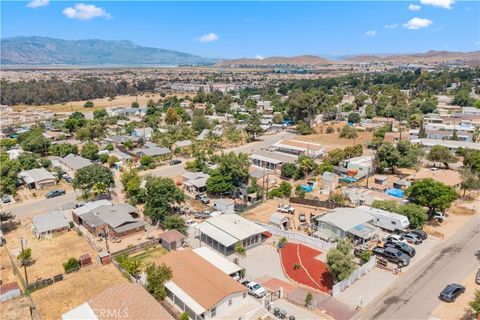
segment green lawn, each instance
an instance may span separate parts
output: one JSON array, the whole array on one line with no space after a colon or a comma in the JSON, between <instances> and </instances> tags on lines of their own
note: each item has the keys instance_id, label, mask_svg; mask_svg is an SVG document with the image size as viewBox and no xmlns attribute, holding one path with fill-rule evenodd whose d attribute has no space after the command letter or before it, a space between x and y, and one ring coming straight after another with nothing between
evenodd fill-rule
<instances>
[{"instance_id":1,"label":"green lawn","mask_svg":"<svg viewBox=\"0 0 480 320\"><path fill-rule=\"evenodd\" d=\"M154 261L168 252L166 249L159 245L156 245L158 246L148 248L148 249L132 256L132 260L133 259L140 262L142 266L143 267L147 265L149 263Z\"/></svg>"}]
</instances>

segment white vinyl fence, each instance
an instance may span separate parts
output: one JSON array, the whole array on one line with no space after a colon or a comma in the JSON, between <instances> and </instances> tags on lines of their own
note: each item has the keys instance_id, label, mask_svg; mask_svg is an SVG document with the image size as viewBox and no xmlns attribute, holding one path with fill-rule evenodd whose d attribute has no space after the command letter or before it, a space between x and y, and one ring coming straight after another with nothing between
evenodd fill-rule
<instances>
[{"instance_id":1,"label":"white vinyl fence","mask_svg":"<svg viewBox=\"0 0 480 320\"><path fill-rule=\"evenodd\" d=\"M369 261L361 266L361 267L357 269L351 274L349 278L343 280L335 284L332 289L332 296L334 297L339 294L360 278L371 270L376 264L376 256L372 256Z\"/></svg>"},{"instance_id":2,"label":"white vinyl fence","mask_svg":"<svg viewBox=\"0 0 480 320\"><path fill-rule=\"evenodd\" d=\"M255 222L268 230L267 231L278 237L284 237L291 241L297 242L316 248L322 249L326 251L336 246L336 244L323 241L323 240L306 235L298 233L280 229L270 225L258 222Z\"/></svg>"}]
</instances>

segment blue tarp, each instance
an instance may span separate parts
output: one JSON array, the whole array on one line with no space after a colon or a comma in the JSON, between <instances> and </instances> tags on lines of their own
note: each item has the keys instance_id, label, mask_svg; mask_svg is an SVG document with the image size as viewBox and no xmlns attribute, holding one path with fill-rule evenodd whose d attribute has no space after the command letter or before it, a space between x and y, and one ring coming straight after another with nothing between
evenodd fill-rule
<instances>
[{"instance_id":1,"label":"blue tarp","mask_svg":"<svg viewBox=\"0 0 480 320\"><path fill-rule=\"evenodd\" d=\"M357 181L359 179L357 179L353 177L341 177L339 180L343 182L352 183Z\"/></svg>"},{"instance_id":2,"label":"blue tarp","mask_svg":"<svg viewBox=\"0 0 480 320\"><path fill-rule=\"evenodd\" d=\"M313 190L313 186L309 185L301 185L301 188L307 192L312 192Z\"/></svg>"},{"instance_id":3,"label":"blue tarp","mask_svg":"<svg viewBox=\"0 0 480 320\"><path fill-rule=\"evenodd\" d=\"M394 196L399 198L403 198L404 196L404 191L399 189L393 188L386 190L386 193L389 195Z\"/></svg>"}]
</instances>

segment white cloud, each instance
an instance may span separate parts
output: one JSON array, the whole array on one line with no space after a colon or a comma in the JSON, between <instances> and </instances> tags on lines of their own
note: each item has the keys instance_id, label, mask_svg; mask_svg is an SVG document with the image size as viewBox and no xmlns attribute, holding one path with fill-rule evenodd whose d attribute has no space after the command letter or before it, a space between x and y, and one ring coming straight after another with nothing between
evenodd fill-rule
<instances>
[{"instance_id":1,"label":"white cloud","mask_svg":"<svg viewBox=\"0 0 480 320\"><path fill-rule=\"evenodd\" d=\"M215 41L219 39L219 36L217 34L213 33L207 33L209 34L202 35L202 36L198 38L198 41L206 43L209 42Z\"/></svg>"},{"instance_id":2,"label":"white cloud","mask_svg":"<svg viewBox=\"0 0 480 320\"><path fill-rule=\"evenodd\" d=\"M403 25L406 28L412 30L416 30L430 26L433 22L431 20L424 18L420 18L416 17L411 19Z\"/></svg>"},{"instance_id":3,"label":"white cloud","mask_svg":"<svg viewBox=\"0 0 480 320\"><path fill-rule=\"evenodd\" d=\"M420 3L424 5L431 5L437 7L448 9L451 9L454 2L454 0L420 0Z\"/></svg>"},{"instance_id":4,"label":"white cloud","mask_svg":"<svg viewBox=\"0 0 480 320\"><path fill-rule=\"evenodd\" d=\"M371 31L367 31L366 34L368 36L372 37L376 35L376 31L374 30L369 30Z\"/></svg>"},{"instance_id":5,"label":"white cloud","mask_svg":"<svg viewBox=\"0 0 480 320\"><path fill-rule=\"evenodd\" d=\"M110 20L111 16L110 14L102 8L98 7L94 5L89 5L82 3L77 3L72 7L68 7L63 10L63 14L69 18L80 20L89 20L94 18L103 17Z\"/></svg>"},{"instance_id":6,"label":"white cloud","mask_svg":"<svg viewBox=\"0 0 480 320\"><path fill-rule=\"evenodd\" d=\"M398 24L388 24L390 25L385 25L385 28L388 29L394 29L398 27Z\"/></svg>"},{"instance_id":7,"label":"white cloud","mask_svg":"<svg viewBox=\"0 0 480 320\"><path fill-rule=\"evenodd\" d=\"M264 59L264 57L258 54L258 55L255 56L255 59L262 60Z\"/></svg>"},{"instance_id":8,"label":"white cloud","mask_svg":"<svg viewBox=\"0 0 480 320\"><path fill-rule=\"evenodd\" d=\"M26 6L30 8L36 8L46 6L49 4L49 0L32 0L34 1L30 1Z\"/></svg>"},{"instance_id":9,"label":"white cloud","mask_svg":"<svg viewBox=\"0 0 480 320\"><path fill-rule=\"evenodd\" d=\"M411 11L418 11L422 8L421 7L420 5L410 4L409 3L408 9Z\"/></svg>"}]
</instances>

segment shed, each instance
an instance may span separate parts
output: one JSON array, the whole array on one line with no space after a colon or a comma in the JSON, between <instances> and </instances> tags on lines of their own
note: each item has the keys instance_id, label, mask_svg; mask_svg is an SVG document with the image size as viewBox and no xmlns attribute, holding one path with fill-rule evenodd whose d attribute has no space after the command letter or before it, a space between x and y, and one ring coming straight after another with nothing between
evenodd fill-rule
<instances>
[{"instance_id":1,"label":"shed","mask_svg":"<svg viewBox=\"0 0 480 320\"><path fill-rule=\"evenodd\" d=\"M110 254L106 251L102 251L97 254L97 263L100 264L104 265L110 263L111 259Z\"/></svg>"},{"instance_id":2,"label":"shed","mask_svg":"<svg viewBox=\"0 0 480 320\"><path fill-rule=\"evenodd\" d=\"M165 232L160 235L160 242L165 249L170 250L175 250L178 248L182 247L183 243L183 240L186 238L185 235L178 231L174 229Z\"/></svg>"},{"instance_id":3,"label":"shed","mask_svg":"<svg viewBox=\"0 0 480 320\"><path fill-rule=\"evenodd\" d=\"M380 185L384 185L384 186L388 184L388 177L384 176L376 176L374 182L375 180L375 183Z\"/></svg>"},{"instance_id":4,"label":"shed","mask_svg":"<svg viewBox=\"0 0 480 320\"><path fill-rule=\"evenodd\" d=\"M89 265L92 264L92 260L90 255L88 253L80 256L79 259L80 267L84 267Z\"/></svg>"},{"instance_id":5,"label":"shed","mask_svg":"<svg viewBox=\"0 0 480 320\"><path fill-rule=\"evenodd\" d=\"M289 218L281 213L274 213L270 218L269 225L279 228L283 230L289 230L290 228L290 222Z\"/></svg>"},{"instance_id":6,"label":"shed","mask_svg":"<svg viewBox=\"0 0 480 320\"><path fill-rule=\"evenodd\" d=\"M14 282L7 283L0 286L0 302L4 302L15 298L21 295L20 287L19 287L18 283L14 281Z\"/></svg>"},{"instance_id":7,"label":"shed","mask_svg":"<svg viewBox=\"0 0 480 320\"><path fill-rule=\"evenodd\" d=\"M225 214L232 214L235 212L234 207L235 204L233 200L231 199L222 199L224 198L215 200L215 202L213 206L216 209L223 212Z\"/></svg>"}]
</instances>

